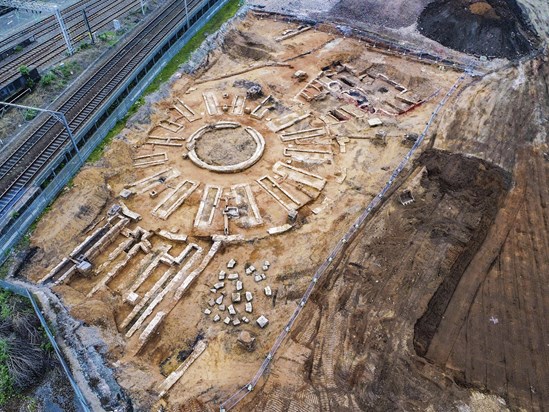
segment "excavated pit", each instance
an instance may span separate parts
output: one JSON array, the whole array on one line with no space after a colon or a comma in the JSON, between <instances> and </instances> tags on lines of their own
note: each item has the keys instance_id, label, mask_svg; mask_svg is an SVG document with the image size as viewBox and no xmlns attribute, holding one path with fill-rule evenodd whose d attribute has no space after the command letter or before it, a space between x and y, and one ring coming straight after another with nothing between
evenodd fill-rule
<instances>
[{"instance_id":1,"label":"excavated pit","mask_svg":"<svg viewBox=\"0 0 549 412\"><path fill-rule=\"evenodd\" d=\"M514 59L530 53L536 46L536 37L521 9L514 0L488 0L484 1L468 0L438 0L431 3L423 10L418 19L418 30L424 35L450 48L470 54L489 57Z\"/></svg>"}]
</instances>

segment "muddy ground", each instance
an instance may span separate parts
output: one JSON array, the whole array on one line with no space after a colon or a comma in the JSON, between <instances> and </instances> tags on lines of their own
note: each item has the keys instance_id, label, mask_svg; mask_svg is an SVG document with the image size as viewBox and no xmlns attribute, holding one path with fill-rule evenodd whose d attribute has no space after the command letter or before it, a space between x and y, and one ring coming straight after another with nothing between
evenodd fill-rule
<instances>
[{"instance_id":1,"label":"muddy ground","mask_svg":"<svg viewBox=\"0 0 549 412\"><path fill-rule=\"evenodd\" d=\"M316 290L266 376L236 410L334 410L438 410L548 410L549 354L546 324L547 301L548 163L547 157L548 65L545 56L466 81L448 104L426 140L423 152L406 171L397 191L389 196ZM387 147L361 140L347 144L347 153L338 153L332 166L314 166L328 181L321 196L301 211L296 229L278 237L257 237L265 228L235 227L236 232L252 236L255 240L222 249L184 298L170 311L159 332L136 356L137 338L126 339L120 323L131 309L121 298L138 267L133 266L91 299L85 297L98 279L77 278L54 288L78 319L96 327L110 349L105 355L115 369L119 383L131 394L136 410L158 410L157 385L186 357L197 339L206 338L208 347L161 403L166 410L211 411L252 377L302 295L312 274L359 212L379 190L408 148L400 142L405 132L420 132L440 97L397 119L383 118L388 131ZM282 45L272 39L295 25L251 14L230 34L222 52L210 55L208 68L193 76L183 76L172 85L170 97L150 108L153 123L163 119L175 95L199 108L202 91L237 93L242 84L257 83L284 103L285 109L298 110L290 100L304 86L290 75L300 68L311 74L337 60L356 67L375 69L427 98L435 89L448 90L460 73L367 50L358 40L340 38L332 29L305 32ZM35 282L95 228L124 185L150 174L133 168L131 158L152 151L143 145L152 124L142 124L124 132L107 150L102 161L84 169L39 224L31 243L39 248L23 274ZM213 322L202 313L212 295L210 289L232 256L238 260L237 270L269 260L273 266L265 273L276 297L268 300L262 293L263 286L244 279L256 298L254 310L267 315L271 323L263 331L251 324L236 328ZM174 218L164 223L149 214L155 202L143 196L128 200L128 205L143 215L142 227L173 229L192 234L192 221L200 200L198 191ZM220 178L189 164L175 148L168 163L201 182L240 183L236 176ZM267 139L275 150L241 175L249 182L268 171L283 149L278 141ZM265 193L253 189L268 225L283 224L286 217ZM211 81L254 65L259 60L280 62L291 58L292 68L270 66ZM239 330L248 330L256 339L255 351L249 353L237 341ZM411 190L416 202L404 207L397 199L404 189ZM328 99L309 105L316 114L327 111L334 102ZM268 128L252 120L246 121L268 136ZM205 248L209 243L201 234L196 241ZM199 128L188 124L184 135ZM347 126L341 124L333 129L343 132ZM362 129L356 124L344 133ZM320 214L311 213L315 207L323 207ZM379 87L373 97L386 94ZM348 175L340 184L343 167Z\"/></svg>"}]
</instances>

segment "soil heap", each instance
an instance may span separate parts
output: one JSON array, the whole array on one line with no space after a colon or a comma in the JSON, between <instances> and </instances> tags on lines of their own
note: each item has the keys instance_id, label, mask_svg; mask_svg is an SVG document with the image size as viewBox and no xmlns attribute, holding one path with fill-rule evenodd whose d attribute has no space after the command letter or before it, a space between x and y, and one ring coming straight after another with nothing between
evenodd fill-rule
<instances>
[{"instance_id":1,"label":"soil heap","mask_svg":"<svg viewBox=\"0 0 549 412\"><path fill-rule=\"evenodd\" d=\"M471 54L502 58L516 58L527 54L535 48L535 36L521 10L514 0L488 0L484 1L470 0L436 0L425 8L418 19L418 30L424 35L446 46L456 50Z\"/></svg>"}]
</instances>

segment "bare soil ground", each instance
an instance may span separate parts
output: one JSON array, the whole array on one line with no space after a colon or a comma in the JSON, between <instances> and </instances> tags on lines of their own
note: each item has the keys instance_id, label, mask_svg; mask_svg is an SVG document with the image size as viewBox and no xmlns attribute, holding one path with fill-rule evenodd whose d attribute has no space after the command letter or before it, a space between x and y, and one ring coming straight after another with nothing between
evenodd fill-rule
<instances>
[{"instance_id":1,"label":"bare soil ground","mask_svg":"<svg viewBox=\"0 0 549 412\"><path fill-rule=\"evenodd\" d=\"M157 333L137 355L137 334L127 339L120 324L132 309L122 298L140 269L142 255L90 299L85 296L100 279L76 276L67 283L54 288L77 318L97 327L110 349L106 355L115 368L119 382L131 394L137 410L174 410L211 411L252 377L302 295L311 276L345 230L386 181L408 148L401 141L405 133L420 133L437 100L432 100L403 115L391 116L378 110L387 138L386 146L374 144L375 130L366 127L364 118L328 125L332 137L359 134L369 139L350 139L344 152L333 140L331 163L292 158L292 163L328 180L320 195L301 209L294 229L280 236L266 236L266 228L286 224L288 212L253 182L271 171L289 147L267 124L292 113L313 112L314 116L287 132L325 126L327 112L344 104L331 96L308 103L295 97L306 84L292 77L297 69L306 71L310 81L323 66L337 70L336 60L367 74L383 73L422 99L451 86L459 74L367 49L360 41L339 36L329 28L308 31L281 43L273 39L296 25L250 14L229 35L221 50L209 55L208 66L195 75L183 76L173 84L169 97L153 106L151 124L124 130L99 163L84 169L39 224L31 242L38 250L23 273L36 282L95 229L123 187L169 166L202 184L166 222L149 213L159 200L142 193L126 201L129 207L142 215L141 228L177 230L207 250L212 243L206 236L223 232L223 222L219 213L205 232L196 230L193 223L205 184L224 186L251 182L265 226L231 225L231 232L245 236L248 241L221 249L181 300L156 308L169 312ZM237 409L243 411L458 410L501 411L510 409L547 410L548 358L546 319L547 303L547 159L548 67L543 56L469 81L449 102L431 136L431 148L415 159L399 189L382 206L319 286L277 356L267 376ZM231 120L254 127L266 137L266 153L257 164L237 175L219 175L197 167L184 158L186 148L144 145L161 120L174 120L173 101L181 98L203 119L189 123L173 137L185 138L213 119ZM216 307L211 315L202 314L214 294L210 290L232 257L246 289L254 293L252 323L236 327L222 322L226 312ZM263 121L236 115L208 116L202 93L213 93L221 103L224 91L232 97L244 93L252 82L279 100ZM162 401L157 404L157 385L187 356L198 338L208 340L208 347ZM360 84L375 107L390 111L385 83L368 78ZM148 169L134 169L132 157L166 151L168 163ZM246 263L260 267L265 259L271 262L266 281L258 282L243 274ZM256 339L255 351L249 353L236 341L240 330L249 331ZM410 189L416 201L404 207L397 198L404 189ZM157 269L138 291L141 297L163 273ZM264 330L252 324L260 313L271 321ZM114 242L93 264L102 264L119 242ZM265 285L271 286L274 295L268 298L262 293ZM341 84L357 80L338 73ZM211 321L215 313L224 315L218 323ZM182 246L169 243L176 255ZM153 237L153 249L162 243ZM254 107L262 98L246 104Z\"/></svg>"}]
</instances>

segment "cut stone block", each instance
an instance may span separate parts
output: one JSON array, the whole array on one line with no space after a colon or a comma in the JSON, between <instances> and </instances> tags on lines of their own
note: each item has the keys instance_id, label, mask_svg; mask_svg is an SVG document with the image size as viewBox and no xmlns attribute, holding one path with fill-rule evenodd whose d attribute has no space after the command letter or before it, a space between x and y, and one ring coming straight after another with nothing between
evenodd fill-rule
<instances>
[{"instance_id":1,"label":"cut stone block","mask_svg":"<svg viewBox=\"0 0 549 412\"><path fill-rule=\"evenodd\" d=\"M232 273L228 275L228 280L237 280L239 277L238 273Z\"/></svg>"},{"instance_id":2,"label":"cut stone block","mask_svg":"<svg viewBox=\"0 0 549 412\"><path fill-rule=\"evenodd\" d=\"M215 304L216 303L214 299L213 298L209 300L208 303L209 306L213 307Z\"/></svg>"},{"instance_id":3,"label":"cut stone block","mask_svg":"<svg viewBox=\"0 0 549 412\"><path fill-rule=\"evenodd\" d=\"M225 284L224 282L219 282L215 284L214 283L214 288L217 290L222 288L226 285Z\"/></svg>"},{"instance_id":4,"label":"cut stone block","mask_svg":"<svg viewBox=\"0 0 549 412\"><path fill-rule=\"evenodd\" d=\"M253 297L252 293L248 291L245 294L245 295L247 302L248 302L252 301Z\"/></svg>"},{"instance_id":5,"label":"cut stone block","mask_svg":"<svg viewBox=\"0 0 549 412\"><path fill-rule=\"evenodd\" d=\"M220 316L217 314L216 314L213 319L214 322L218 322L220 320Z\"/></svg>"},{"instance_id":6,"label":"cut stone block","mask_svg":"<svg viewBox=\"0 0 549 412\"><path fill-rule=\"evenodd\" d=\"M254 280L257 282L259 282L263 280L263 279L260 274L258 274L254 276Z\"/></svg>"},{"instance_id":7,"label":"cut stone block","mask_svg":"<svg viewBox=\"0 0 549 412\"><path fill-rule=\"evenodd\" d=\"M258 325L262 328L264 328L268 325L269 321L264 315L261 315L256 321Z\"/></svg>"},{"instance_id":8,"label":"cut stone block","mask_svg":"<svg viewBox=\"0 0 549 412\"><path fill-rule=\"evenodd\" d=\"M236 261L235 259L231 259L227 264L227 268L231 269L235 267L236 265Z\"/></svg>"},{"instance_id":9,"label":"cut stone block","mask_svg":"<svg viewBox=\"0 0 549 412\"><path fill-rule=\"evenodd\" d=\"M233 325L236 326L240 324L241 323L239 319L237 318L236 317L233 321Z\"/></svg>"},{"instance_id":10,"label":"cut stone block","mask_svg":"<svg viewBox=\"0 0 549 412\"><path fill-rule=\"evenodd\" d=\"M248 324L250 320L246 317L242 317L242 321L247 324L247 322Z\"/></svg>"},{"instance_id":11,"label":"cut stone block","mask_svg":"<svg viewBox=\"0 0 549 412\"><path fill-rule=\"evenodd\" d=\"M245 305L245 311L248 313L252 313L253 311L252 303L251 302L247 302Z\"/></svg>"},{"instance_id":12,"label":"cut stone block","mask_svg":"<svg viewBox=\"0 0 549 412\"><path fill-rule=\"evenodd\" d=\"M227 307L223 304L222 304L218 306L218 308L220 311L224 311L226 308Z\"/></svg>"},{"instance_id":13,"label":"cut stone block","mask_svg":"<svg viewBox=\"0 0 549 412\"><path fill-rule=\"evenodd\" d=\"M242 281L237 281L236 284L236 290L239 291L243 289L243 285Z\"/></svg>"},{"instance_id":14,"label":"cut stone block","mask_svg":"<svg viewBox=\"0 0 549 412\"><path fill-rule=\"evenodd\" d=\"M269 261L265 260L267 261L264 261L263 266L270 267L270 265L271 265Z\"/></svg>"},{"instance_id":15,"label":"cut stone block","mask_svg":"<svg viewBox=\"0 0 549 412\"><path fill-rule=\"evenodd\" d=\"M218 277L218 278L220 281L225 279L226 273L225 271L220 271Z\"/></svg>"},{"instance_id":16,"label":"cut stone block","mask_svg":"<svg viewBox=\"0 0 549 412\"><path fill-rule=\"evenodd\" d=\"M245 272L246 272L246 275L250 275L257 270L256 269L253 265L252 265L248 267Z\"/></svg>"},{"instance_id":17,"label":"cut stone block","mask_svg":"<svg viewBox=\"0 0 549 412\"><path fill-rule=\"evenodd\" d=\"M139 299L139 295L137 293L133 292L129 293L126 299L127 302L131 305L135 305Z\"/></svg>"},{"instance_id":18,"label":"cut stone block","mask_svg":"<svg viewBox=\"0 0 549 412\"><path fill-rule=\"evenodd\" d=\"M231 320L230 317L226 317L223 322L228 325L229 324Z\"/></svg>"},{"instance_id":19,"label":"cut stone block","mask_svg":"<svg viewBox=\"0 0 549 412\"><path fill-rule=\"evenodd\" d=\"M236 292L231 294L233 295L231 296L232 300L233 303L237 303L241 302L241 297L240 293Z\"/></svg>"},{"instance_id":20,"label":"cut stone block","mask_svg":"<svg viewBox=\"0 0 549 412\"><path fill-rule=\"evenodd\" d=\"M119 194L121 198L126 199L130 198L133 194L133 192L127 189L123 189Z\"/></svg>"},{"instance_id":21,"label":"cut stone block","mask_svg":"<svg viewBox=\"0 0 549 412\"><path fill-rule=\"evenodd\" d=\"M212 288L209 290L213 293L216 293L218 291L214 288Z\"/></svg>"},{"instance_id":22,"label":"cut stone block","mask_svg":"<svg viewBox=\"0 0 549 412\"><path fill-rule=\"evenodd\" d=\"M266 275L263 273L261 274L260 275L262 280L265 280L266 279Z\"/></svg>"},{"instance_id":23,"label":"cut stone block","mask_svg":"<svg viewBox=\"0 0 549 412\"><path fill-rule=\"evenodd\" d=\"M209 315L212 313L210 309L208 308L207 307L204 311L204 314Z\"/></svg>"},{"instance_id":24,"label":"cut stone block","mask_svg":"<svg viewBox=\"0 0 549 412\"><path fill-rule=\"evenodd\" d=\"M222 295L218 297L215 301L216 304L221 305L223 301L224 297L224 295Z\"/></svg>"},{"instance_id":25,"label":"cut stone block","mask_svg":"<svg viewBox=\"0 0 549 412\"><path fill-rule=\"evenodd\" d=\"M268 286L264 288L265 295L269 297L272 296L272 291L270 287L271 286Z\"/></svg>"},{"instance_id":26,"label":"cut stone block","mask_svg":"<svg viewBox=\"0 0 549 412\"><path fill-rule=\"evenodd\" d=\"M229 314L231 315L235 315L236 313L236 311L233 305L229 305L228 308Z\"/></svg>"},{"instance_id":27,"label":"cut stone block","mask_svg":"<svg viewBox=\"0 0 549 412\"><path fill-rule=\"evenodd\" d=\"M263 271L267 271L269 268L269 266L263 265L262 268Z\"/></svg>"}]
</instances>

